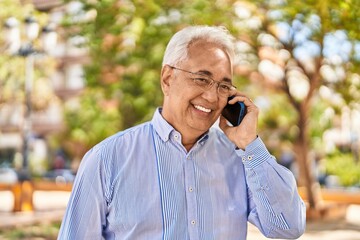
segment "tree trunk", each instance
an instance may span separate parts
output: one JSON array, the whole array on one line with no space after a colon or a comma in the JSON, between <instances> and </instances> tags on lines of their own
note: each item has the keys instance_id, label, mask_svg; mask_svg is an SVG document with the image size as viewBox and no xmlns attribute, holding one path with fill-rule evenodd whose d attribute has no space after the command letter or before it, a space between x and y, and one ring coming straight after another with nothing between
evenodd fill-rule
<instances>
[{"instance_id":1,"label":"tree trunk","mask_svg":"<svg viewBox=\"0 0 360 240\"><path fill-rule=\"evenodd\" d=\"M311 167L312 165L311 163L312 159L309 159L309 142L308 127L309 113L308 102L304 101L300 106L298 110L299 118L298 122L299 132L295 144L295 148L296 158L299 168L299 185L304 186L306 189L307 199L309 203L309 209L316 209L320 200L319 195L319 187L317 183L314 178L313 172Z\"/></svg>"}]
</instances>

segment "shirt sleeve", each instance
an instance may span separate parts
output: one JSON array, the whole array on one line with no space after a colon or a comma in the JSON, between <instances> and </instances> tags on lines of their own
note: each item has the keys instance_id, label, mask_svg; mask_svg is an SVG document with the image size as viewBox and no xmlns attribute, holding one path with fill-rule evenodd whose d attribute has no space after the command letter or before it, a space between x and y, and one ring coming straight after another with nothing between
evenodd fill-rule
<instances>
[{"instance_id":1,"label":"shirt sleeve","mask_svg":"<svg viewBox=\"0 0 360 240\"><path fill-rule=\"evenodd\" d=\"M236 152L241 158L244 165L248 191L248 202L249 210L248 221L258 227L261 232L267 237L272 238L281 238L292 239L300 237L305 232L306 214L306 208L304 203L297 192L297 187L295 179L293 175L289 170L277 163L275 158L270 154L261 139L259 137L247 146L245 150L238 149Z\"/></svg>"},{"instance_id":2,"label":"shirt sleeve","mask_svg":"<svg viewBox=\"0 0 360 240\"><path fill-rule=\"evenodd\" d=\"M61 226L58 237L59 240L88 239L102 239L102 228L104 227L106 220L105 216L106 214L106 201L104 197L101 163L95 150L90 150L84 157L79 168L65 214Z\"/></svg>"}]
</instances>

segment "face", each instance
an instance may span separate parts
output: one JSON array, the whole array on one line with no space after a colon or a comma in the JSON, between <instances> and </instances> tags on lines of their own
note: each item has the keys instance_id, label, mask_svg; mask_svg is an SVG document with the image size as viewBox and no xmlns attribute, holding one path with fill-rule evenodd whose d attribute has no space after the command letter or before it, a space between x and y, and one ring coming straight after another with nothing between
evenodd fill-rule
<instances>
[{"instance_id":1,"label":"face","mask_svg":"<svg viewBox=\"0 0 360 240\"><path fill-rule=\"evenodd\" d=\"M213 125L220 115L222 110L227 102L227 97L219 96L217 92L217 84L215 84L208 90L204 90L194 84L188 73L165 66L163 67L161 83L164 96L164 101L162 115L171 125L181 133L183 137L198 137L207 131ZM190 45L188 57L185 61L175 66L188 71L199 73L203 73L209 76L216 81L226 81L231 83L232 75L232 66L231 61L227 53L213 43L205 43L198 42Z\"/></svg>"}]
</instances>

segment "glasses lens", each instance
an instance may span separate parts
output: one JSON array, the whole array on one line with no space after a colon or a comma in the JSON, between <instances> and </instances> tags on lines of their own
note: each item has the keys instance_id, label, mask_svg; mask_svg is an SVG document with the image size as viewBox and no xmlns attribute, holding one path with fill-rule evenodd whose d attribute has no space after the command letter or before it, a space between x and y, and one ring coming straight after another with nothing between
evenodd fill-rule
<instances>
[{"instance_id":1,"label":"glasses lens","mask_svg":"<svg viewBox=\"0 0 360 240\"><path fill-rule=\"evenodd\" d=\"M217 82L208 77L201 74L198 74L188 71L178 68L173 67L174 69L188 73L192 74L191 78L195 84L204 90L209 90L215 82L217 85L217 91L220 96L224 97L228 97L234 88L231 84L221 82Z\"/></svg>"},{"instance_id":2,"label":"glasses lens","mask_svg":"<svg viewBox=\"0 0 360 240\"><path fill-rule=\"evenodd\" d=\"M196 76L192 78L192 79L196 85L200 87L204 90L206 90L210 89L213 84L213 83L217 83L217 88L218 94L224 97L228 97L233 88L234 87L230 84L224 83L220 83L216 82L211 79L204 76Z\"/></svg>"},{"instance_id":3,"label":"glasses lens","mask_svg":"<svg viewBox=\"0 0 360 240\"><path fill-rule=\"evenodd\" d=\"M218 86L218 93L223 96L228 96L230 93L233 87L232 86L232 85L224 83L219 83Z\"/></svg>"},{"instance_id":4,"label":"glasses lens","mask_svg":"<svg viewBox=\"0 0 360 240\"><path fill-rule=\"evenodd\" d=\"M211 87L212 83L212 80L203 76L197 76L193 78L192 78L195 84L203 88L203 89L207 89Z\"/></svg>"}]
</instances>

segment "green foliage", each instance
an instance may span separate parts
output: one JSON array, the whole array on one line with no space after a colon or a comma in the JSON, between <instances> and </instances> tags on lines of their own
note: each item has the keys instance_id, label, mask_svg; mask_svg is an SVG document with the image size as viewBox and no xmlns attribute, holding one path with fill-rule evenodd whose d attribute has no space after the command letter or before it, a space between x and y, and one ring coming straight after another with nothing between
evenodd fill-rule
<instances>
[{"instance_id":1,"label":"green foliage","mask_svg":"<svg viewBox=\"0 0 360 240\"><path fill-rule=\"evenodd\" d=\"M33 12L34 12L34 8L32 4L24 4L19 0L1 0L1 5L4 6L0 8L0 17L1 25L2 27L5 22L7 18L12 16L21 19L25 16Z\"/></svg>"},{"instance_id":2,"label":"green foliage","mask_svg":"<svg viewBox=\"0 0 360 240\"><path fill-rule=\"evenodd\" d=\"M336 152L326 157L325 165L326 167L326 173L329 175L335 175L339 177L340 181L343 186L360 186L360 164L355 162L354 159L353 155L350 153L344 153Z\"/></svg>"},{"instance_id":3,"label":"green foliage","mask_svg":"<svg viewBox=\"0 0 360 240\"><path fill-rule=\"evenodd\" d=\"M24 62L22 58L17 57L13 57L6 54L0 54L0 103L3 103L11 101L13 102L17 101L21 102L24 98L24 95L22 91L18 91L19 89L23 89L24 81L24 71L19 71L19 69L24 69ZM28 4L22 7L20 1L14 0L2 0L1 5L7 7L0 7L0 29L2 33L0 39L0 51L5 53L6 47L5 38L6 36L4 26L6 20L11 17L16 17L20 21L24 18L23 16L29 13L33 10L32 6Z\"/></svg>"},{"instance_id":4,"label":"green foliage","mask_svg":"<svg viewBox=\"0 0 360 240\"><path fill-rule=\"evenodd\" d=\"M73 16L68 16L64 24L72 36L79 35L84 36L88 39L91 62L86 66L85 75L87 86L87 90L82 94L79 107L75 110L67 110L68 140L84 143L88 148L108 135L141 122L151 119L155 108L162 105L162 94L160 86L160 76L162 59L165 48L170 38L176 31L184 26L193 24L224 25L233 30L231 19L233 13L231 9L232 1L226 1L222 4L214 4L208 1L199 0L193 1L119 1L115 0L99 1L83 1L85 11L96 11L96 18L89 21L73 22ZM116 102L116 109L110 113L106 112L106 107L98 107L98 102Z\"/></svg>"},{"instance_id":5,"label":"green foliage","mask_svg":"<svg viewBox=\"0 0 360 240\"><path fill-rule=\"evenodd\" d=\"M323 131L331 126L331 121L324 116L325 110L332 108L337 112L345 104L354 104L360 100L359 69L360 65L355 52L355 44L359 44L358 38L359 22L358 13L353 9L358 9L360 5L353 0L339 1L329 0L319 1L311 0L303 1L299 0L277 1L255 0L257 1L238 1L239 6L248 11L245 17L240 17L236 23L242 33L246 35L242 39L252 48L245 52L241 52L244 57L243 61L249 65L245 74L251 78L255 71L263 76L254 78L269 95L272 89L275 99L277 94L283 94L288 97L281 100L281 105L285 106L291 102L293 110L289 111L289 107L285 107L276 112L276 106L272 106L274 113L264 115L264 128L274 127L291 128L293 124L297 124L297 118L302 114L311 118L308 122L309 130L305 135L310 134L313 146L321 147L319 143ZM265 59L282 68L284 74L283 78L277 81L271 80L271 72L260 72L258 63ZM307 97L297 98L294 93L298 92L302 89L299 73L292 81L300 84L292 91L289 81L290 71L295 69L300 72L309 89ZM343 45L351 46L353 50L347 53L331 50L341 48ZM325 40L334 35L341 36L342 40L337 42L333 40L331 45ZM331 81L324 77L324 69L333 71L331 76L337 76ZM330 93L327 99L318 93L321 86ZM280 118L277 114L289 119L288 124L281 123ZM313 61L313 70L309 69L306 65ZM335 58L341 58L340 63L332 63ZM287 58L280 57L280 52L288 54ZM307 53L307 48L312 45L314 50ZM259 41L266 36L267 41ZM305 56L305 60L301 58Z\"/></svg>"},{"instance_id":6,"label":"green foliage","mask_svg":"<svg viewBox=\"0 0 360 240\"><path fill-rule=\"evenodd\" d=\"M102 89L96 89L88 88L83 93L79 103L69 102L67 106L65 114L69 129L71 129L70 135L66 136L66 138L78 143L85 145L86 147L90 147L97 143L99 139L103 139L118 131L121 125L121 117L117 109L117 101L107 100L104 96Z\"/></svg>"},{"instance_id":7,"label":"green foliage","mask_svg":"<svg viewBox=\"0 0 360 240\"><path fill-rule=\"evenodd\" d=\"M259 127L264 138L269 139L278 138L279 141L289 140L292 141L294 140L298 132L296 125L297 114L292 107L286 100L284 95L276 94L269 94L269 95L262 93L263 94L258 93L257 96L261 96L257 99L258 101L260 97L260 101L256 102L262 108L259 120Z\"/></svg>"},{"instance_id":8,"label":"green foliage","mask_svg":"<svg viewBox=\"0 0 360 240\"><path fill-rule=\"evenodd\" d=\"M97 12L96 17L89 21L73 21L74 16L69 16L65 23L71 36L81 35L87 38L91 61L86 67L85 74L87 89L82 95L77 110L67 110L68 133L67 140L84 143L87 148L114 132L150 119L155 108L162 104L162 94L159 82L162 57L166 45L173 33L185 26L194 24L225 25L238 39L246 39L251 48L241 63L241 67L246 67L252 72L258 71L259 57L259 35L268 34L276 38L275 26L282 22L291 26L297 20L313 31L306 38L323 46L325 36L340 29L345 29L350 40L356 39L359 28L356 8L353 0L336 1L330 0L318 1L312 0L266 1L262 0L252 1L211 1L197 0L171 1L157 0L143 1L139 0L129 1L108 0L104 1L92 1L82 0L84 12ZM298 126L299 108L294 107L286 93L284 84L277 82L275 88L269 89L269 84L263 86L262 79L255 79L252 85L247 79L253 77L249 75L235 76L235 85L254 99L258 96L264 96L267 104L261 111L259 128L265 139L282 141L289 140L293 142L301 130ZM341 94L347 103L356 102L355 94L360 91L355 81L350 80L351 73L356 73L359 64L352 57L346 64L346 79L337 83L324 83L321 78L314 88L311 103L307 111L310 117L308 135L310 134L313 148L322 150L322 132L333 124L330 119L323 114L330 108L334 108L333 103L318 96L318 89L323 84ZM277 38L276 52L284 49L289 52L293 63L299 60L294 58L295 42L282 42ZM252 24L250 28L246 25L246 19L236 16L235 6L241 6L240 10L251 9ZM109 112L105 111L107 104L99 107L99 102L116 102L116 108ZM321 25L313 24L313 16L319 16ZM318 62L323 63L325 58L321 55ZM297 99L297 105L302 102ZM348 88L354 89L349 93Z\"/></svg>"},{"instance_id":9,"label":"green foliage","mask_svg":"<svg viewBox=\"0 0 360 240\"><path fill-rule=\"evenodd\" d=\"M310 133L309 133L311 141L311 149L316 152L320 154L324 154L323 135L324 131L331 128L333 125L333 118L336 112L332 109L334 108L329 107L329 103L326 103L325 101L317 99L315 104L310 110L310 114L311 118L308 124L309 124Z\"/></svg>"},{"instance_id":10,"label":"green foliage","mask_svg":"<svg viewBox=\"0 0 360 240\"><path fill-rule=\"evenodd\" d=\"M36 224L29 226L24 226L16 228L0 229L0 239L10 239L8 240L17 239L49 239L47 240L57 239L57 237L60 227L61 222L54 222L52 223L48 223Z\"/></svg>"},{"instance_id":11,"label":"green foliage","mask_svg":"<svg viewBox=\"0 0 360 240\"><path fill-rule=\"evenodd\" d=\"M29 43L25 35L25 25L24 20L29 16L35 17L40 26L45 26L48 22L48 17L47 13L37 11L31 1L11 0L0 0L0 59L0 103L1 123L0 134L9 130L20 136L24 128L20 125L24 123L22 114L24 113L25 103L26 58L18 55L15 48L10 51L11 43L15 43L13 38L9 43L9 36L15 36L8 33L9 29L4 26L10 18L15 18L18 22L19 35L22 46ZM59 100L54 94L53 90L50 86L50 82L48 78L53 72L55 68L54 59L50 58L52 57L40 55L33 55L34 59L34 64L31 95L32 113L37 113L46 109L51 104L57 104ZM33 154L30 149L29 160L29 165L31 173L40 174L47 166L45 157L40 158ZM18 167L21 162L21 157L16 153L21 152L20 144L7 143L5 149L10 147L14 154L7 156L7 160L13 162L13 167ZM41 49L41 38L40 36L32 42L33 49L37 50ZM4 144L0 150L4 151ZM4 132L3 126L7 127ZM40 123L38 119L36 123ZM13 125L16 121L16 126Z\"/></svg>"}]
</instances>

